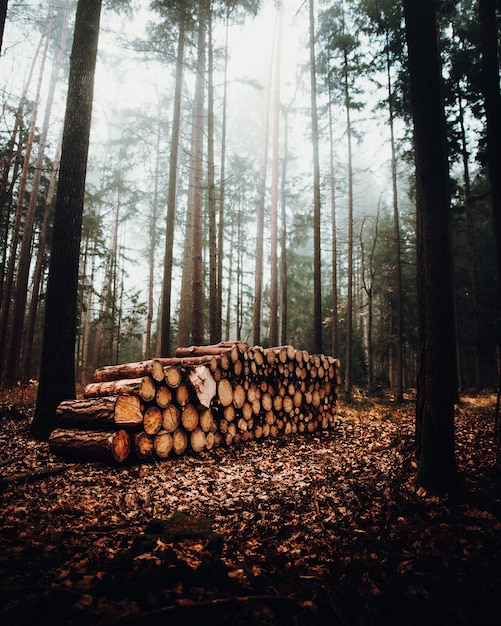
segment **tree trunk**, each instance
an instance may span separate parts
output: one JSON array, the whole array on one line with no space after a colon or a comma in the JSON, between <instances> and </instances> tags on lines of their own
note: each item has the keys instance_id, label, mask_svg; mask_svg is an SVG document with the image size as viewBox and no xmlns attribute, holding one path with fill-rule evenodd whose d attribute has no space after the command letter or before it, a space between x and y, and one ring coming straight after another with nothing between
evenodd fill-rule
<instances>
[{"instance_id":1,"label":"tree trunk","mask_svg":"<svg viewBox=\"0 0 501 626\"><path fill-rule=\"evenodd\" d=\"M284 112L284 134L283 157L281 177L281 218L280 251L280 285L281 289L280 294L280 339L281 343L285 344L287 340L288 318L288 296L287 261L287 215L286 211L287 203L286 188L288 155L288 114L286 109Z\"/></svg>"},{"instance_id":2,"label":"tree trunk","mask_svg":"<svg viewBox=\"0 0 501 626\"><path fill-rule=\"evenodd\" d=\"M352 131L350 107L350 95L348 73L348 61L346 49L344 51L344 93L345 101L348 161L348 254L347 271L348 277L346 308L346 333L345 372L345 383L344 387L347 398L350 399L352 390L352 346L353 324L353 241L353 176L352 153Z\"/></svg>"},{"instance_id":3,"label":"tree trunk","mask_svg":"<svg viewBox=\"0 0 501 626\"><path fill-rule=\"evenodd\" d=\"M272 168L270 214L271 225L270 232L270 315L269 345L274 347L278 342L278 209L279 135L280 105L280 78L283 20L283 2L280 2L277 12L278 30L275 49L275 61L273 123L272 150Z\"/></svg>"},{"instance_id":4,"label":"tree trunk","mask_svg":"<svg viewBox=\"0 0 501 626\"><path fill-rule=\"evenodd\" d=\"M177 180L177 171L181 114L181 104L183 77L185 37L185 20L184 11L180 12L178 43L176 62L176 74L170 155L166 226L165 254L162 290L162 303L160 331L161 333L160 352L159 356L167 357L171 355L171 299L173 260L173 248L175 224Z\"/></svg>"},{"instance_id":5,"label":"tree trunk","mask_svg":"<svg viewBox=\"0 0 501 626\"><path fill-rule=\"evenodd\" d=\"M3 39L4 31L7 12L8 0L0 0L0 52L1 54Z\"/></svg>"},{"instance_id":6,"label":"tree trunk","mask_svg":"<svg viewBox=\"0 0 501 626\"><path fill-rule=\"evenodd\" d=\"M223 95L223 104L221 126L220 182L219 187L219 212L218 235L217 282L217 299L218 315L220 319L220 339L222 338L223 310L223 270L224 254L225 216L226 160L226 133L227 121L228 61L229 17L230 7L227 3L226 12L225 37L224 62ZM229 318L229 309L225 314Z\"/></svg>"},{"instance_id":7,"label":"tree trunk","mask_svg":"<svg viewBox=\"0 0 501 626\"><path fill-rule=\"evenodd\" d=\"M21 380L26 381L30 378L31 371L32 349L35 332L38 304L46 247L47 233L49 225L49 221L54 198L57 175L59 167L62 135L56 150L56 154L54 158L52 172L46 199L42 225L39 238L37 257L33 277L33 282L31 298L23 343L23 358L21 372Z\"/></svg>"},{"instance_id":8,"label":"tree trunk","mask_svg":"<svg viewBox=\"0 0 501 626\"><path fill-rule=\"evenodd\" d=\"M414 138L416 169L418 280L420 363L417 385L416 427L418 458L417 484L432 493L451 492L457 488L457 472L454 453L454 400L456 395L454 314L451 273L451 254L449 221L450 197L449 191L445 117L442 96L441 71L435 4L433 0L422 0L418 3L408 0L403 1L408 49L408 66L411 84L411 102L414 121Z\"/></svg>"},{"instance_id":9,"label":"tree trunk","mask_svg":"<svg viewBox=\"0 0 501 626\"><path fill-rule=\"evenodd\" d=\"M79 0L77 6L64 127L60 170L53 231L53 237L46 297L45 318L40 377L36 408L32 428L34 434L41 437L47 436L52 428L56 406L64 399L75 397L75 348L77 313L78 273L83 207L93 96L93 90L102 0Z\"/></svg>"},{"instance_id":10,"label":"tree trunk","mask_svg":"<svg viewBox=\"0 0 501 626\"><path fill-rule=\"evenodd\" d=\"M152 345L151 347L152 326L154 314L154 293L156 269L155 266L155 256L157 225L158 209L158 192L160 172L160 146L161 128L160 124L161 116L161 108L159 104L158 109L158 119L156 149L156 157L155 174L152 207L152 212L149 227L149 248L148 286L147 309L142 359L151 359Z\"/></svg>"},{"instance_id":11,"label":"tree trunk","mask_svg":"<svg viewBox=\"0 0 501 626\"><path fill-rule=\"evenodd\" d=\"M396 286L395 290L396 306L396 339L394 344L396 357L395 362L395 396L397 403L403 403L403 344L404 340L403 331L403 305L402 282L402 268L399 215L396 158L394 127L394 115L393 94L391 78L391 63L389 49L388 33L387 35L386 50L387 86L388 90L388 106L390 133L391 163L392 183L393 211L393 226L395 253L395 280Z\"/></svg>"},{"instance_id":12,"label":"tree trunk","mask_svg":"<svg viewBox=\"0 0 501 626\"><path fill-rule=\"evenodd\" d=\"M192 339L194 343L202 344L204 340L204 288L203 265L203 198L204 176L204 137L205 131L204 98L206 74L206 33L207 27L206 0L199 0L199 18L197 64L193 124L191 168L193 168L193 243L193 257L192 292L191 300L192 320Z\"/></svg>"},{"instance_id":13,"label":"tree trunk","mask_svg":"<svg viewBox=\"0 0 501 626\"><path fill-rule=\"evenodd\" d=\"M481 388L481 353L479 339L479 307L478 290L477 267L477 257L474 232L473 203L470 181L469 157L464 119L463 94L459 82L457 86L457 91L461 145L461 154L463 167L464 194L468 251L468 259L472 304L473 329L475 388L478 392ZM459 354L458 355L458 382L462 387L462 381Z\"/></svg>"},{"instance_id":14,"label":"tree trunk","mask_svg":"<svg viewBox=\"0 0 501 626\"><path fill-rule=\"evenodd\" d=\"M262 144L262 156L260 172L259 189L259 201L257 213L256 234L256 252L255 275L254 297L253 314L253 343L258 346L261 342L262 289L263 273L264 233L264 216L266 196L266 188L268 153L270 103L272 72L272 64L270 63L265 97L264 118ZM272 47L272 51L275 47L274 38Z\"/></svg>"},{"instance_id":15,"label":"tree trunk","mask_svg":"<svg viewBox=\"0 0 501 626\"><path fill-rule=\"evenodd\" d=\"M221 340L221 322L220 309L218 305L218 261L216 207L215 178L214 135L214 115L213 54L212 19L209 10L208 23L208 69L207 124L208 198L207 203L208 207L209 229L209 331L210 341L214 343Z\"/></svg>"},{"instance_id":16,"label":"tree trunk","mask_svg":"<svg viewBox=\"0 0 501 626\"><path fill-rule=\"evenodd\" d=\"M501 98L499 82L498 34L496 16L496 0L478 0L481 34L482 62L482 82L486 123L487 153L489 168L489 177L491 188L491 197L496 245L499 281L501 287L501 119L500 115L501 105Z\"/></svg>"},{"instance_id":17,"label":"tree trunk","mask_svg":"<svg viewBox=\"0 0 501 626\"><path fill-rule=\"evenodd\" d=\"M309 0L309 42L310 64L311 99L312 135L313 159L313 245L314 249L313 268L313 312L314 350L317 354L322 352L321 274L321 214L320 174L319 151L318 120L316 90L315 34L314 17L314 0Z\"/></svg>"},{"instance_id":18,"label":"tree trunk","mask_svg":"<svg viewBox=\"0 0 501 626\"><path fill-rule=\"evenodd\" d=\"M332 293L331 296L331 353L335 358L339 350L338 327L338 284L337 261L337 231L336 208L335 179L334 154L333 126L332 111L332 98L330 82L329 80L329 101L328 105L329 121L329 183L331 207L331 230L332 252L331 269L332 273L331 286Z\"/></svg>"}]
</instances>

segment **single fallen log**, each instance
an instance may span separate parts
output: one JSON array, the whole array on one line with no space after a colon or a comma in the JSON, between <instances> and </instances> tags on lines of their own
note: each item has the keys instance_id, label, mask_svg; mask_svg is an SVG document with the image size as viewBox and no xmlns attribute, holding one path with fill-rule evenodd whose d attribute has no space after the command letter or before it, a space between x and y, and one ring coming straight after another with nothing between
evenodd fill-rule
<instances>
[{"instance_id":1,"label":"single fallen log","mask_svg":"<svg viewBox=\"0 0 501 626\"><path fill-rule=\"evenodd\" d=\"M95 370L93 378L93 382L107 382L122 379L131 379L138 378L149 375L157 382L161 382L164 377L163 366L160 360L155 359L136 362L105 366Z\"/></svg>"},{"instance_id":2,"label":"single fallen log","mask_svg":"<svg viewBox=\"0 0 501 626\"><path fill-rule=\"evenodd\" d=\"M66 427L91 426L98 428L103 427L117 426L123 428L128 428L136 426L142 423L143 418L140 408L140 399L136 396L104 396L106 397L89 398L61 401L56 410L56 419L59 425Z\"/></svg>"},{"instance_id":3,"label":"single fallen log","mask_svg":"<svg viewBox=\"0 0 501 626\"><path fill-rule=\"evenodd\" d=\"M180 357L180 358L196 356L216 355L220 355L231 350L233 343L229 344L231 345L226 344L200 345L194 345L187 347L178 347L175 352L176 357Z\"/></svg>"},{"instance_id":4,"label":"single fallen log","mask_svg":"<svg viewBox=\"0 0 501 626\"><path fill-rule=\"evenodd\" d=\"M58 428L53 431L49 437L49 448L53 453L70 460L97 461L113 460L117 462L124 462L129 455L131 448L131 440L129 434L124 430L110 431L67 429Z\"/></svg>"},{"instance_id":5,"label":"single fallen log","mask_svg":"<svg viewBox=\"0 0 501 626\"><path fill-rule=\"evenodd\" d=\"M140 397L143 401L148 402L152 401L155 397L156 389L153 379L149 376L133 379L123 379L104 382L90 383L86 385L83 391L84 398L119 395L135 395Z\"/></svg>"}]
</instances>

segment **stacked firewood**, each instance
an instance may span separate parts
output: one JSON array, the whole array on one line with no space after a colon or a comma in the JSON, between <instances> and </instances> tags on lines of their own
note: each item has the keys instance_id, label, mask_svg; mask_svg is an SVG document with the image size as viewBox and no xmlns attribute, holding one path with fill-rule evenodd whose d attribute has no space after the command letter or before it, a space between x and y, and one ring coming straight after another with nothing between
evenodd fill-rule
<instances>
[{"instance_id":1,"label":"stacked firewood","mask_svg":"<svg viewBox=\"0 0 501 626\"><path fill-rule=\"evenodd\" d=\"M235 442L326 429L333 425L338 383L338 360L326 355L312 355L289 346L266 348L235 342L222 342L214 345L177 348L176 356L100 368L95 371L93 381L84 388L82 399L62 401L56 410L57 428L50 434L49 445L54 453L74 459L112 459L121 463L132 453L139 460L160 459L183 454L188 449L197 453L221 445L230 445Z\"/></svg>"}]
</instances>

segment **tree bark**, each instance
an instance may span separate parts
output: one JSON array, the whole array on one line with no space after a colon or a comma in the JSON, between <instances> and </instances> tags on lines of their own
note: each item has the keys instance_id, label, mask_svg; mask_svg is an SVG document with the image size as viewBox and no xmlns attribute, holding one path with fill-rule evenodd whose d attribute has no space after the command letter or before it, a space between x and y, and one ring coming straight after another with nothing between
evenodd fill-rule
<instances>
[{"instance_id":1,"label":"tree bark","mask_svg":"<svg viewBox=\"0 0 501 626\"><path fill-rule=\"evenodd\" d=\"M162 291L161 328L160 356L167 357L171 355L171 299L173 256L173 248L175 224L177 180L177 170L181 115L181 102L183 78L185 35L185 17L184 12L180 11L178 43L176 62L176 74L170 157L166 225L166 234L164 268Z\"/></svg>"},{"instance_id":2,"label":"tree bark","mask_svg":"<svg viewBox=\"0 0 501 626\"><path fill-rule=\"evenodd\" d=\"M124 379L101 382L90 383L84 387L83 394L84 398L94 398L102 396L123 395L134 395L139 396L144 402L151 402L155 397L156 390L153 380L148 376L132 379Z\"/></svg>"},{"instance_id":3,"label":"tree bark","mask_svg":"<svg viewBox=\"0 0 501 626\"><path fill-rule=\"evenodd\" d=\"M253 312L253 341L257 346L261 341L262 292L263 278L263 261L264 239L264 216L266 196L266 186L268 159L269 126L272 71L272 64L270 64L265 97L264 119L262 145L262 157L260 170L259 191L259 200L257 212L256 235L256 252L255 275L254 297ZM275 46L273 40L272 50Z\"/></svg>"},{"instance_id":4,"label":"tree bark","mask_svg":"<svg viewBox=\"0 0 501 626\"><path fill-rule=\"evenodd\" d=\"M136 378L149 375L157 382L162 382L164 379L164 370L161 361L156 359L142 361L115 365L106 366L96 369L93 376L93 381L97 383L102 382L106 382L121 379Z\"/></svg>"},{"instance_id":5,"label":"tree bark","mask_svg":"<svg viewBox=\"0 0 501 626\"><path fill-rule=\"evenodd\" d=\"M278 218L279 154L279 130L280 108L280 78L283 20L283 2L281 1L277 11L278 30L275 51L275 62L274 91L272 150L272 168L270 214L270 314L269 337L269 345L273 346L278 343Z\"/></svg>"},{"instance_id":6,"label":"tree bark","mask_svg":"<svg viewBox=\"0 0 501 626\"><path fill-rule=\"evenodd\" d=\"M411 102L414 121L414 138L416 169L416 186L420 362L417 385L416 430L418 460L417 484L431 492L450 492L456 490L458 480L454 452L454 400L456 396L455 355L455 332L451 272L451 254L449 220L450 191L448 185L448 170L445 119L442 94L441 71L435 4L433 0L422 0L418 4L412 0L403 0L408 50L408 66L411 84Z\"/></svg>"},{"instance_id":7,"label":"tree bark","mask_svg":"<svg viewBox=\"0 0 501 626\"><path fill-rule=\"evenodd\" d=\"M197 65L193 122L192 149L191 167L194 171L192 175L193 187L193 242L192 246L193 258L192 290L191 299L192 339L194 343L203 344L204 336L204 288L203 265L203 212L204 162L203 154L204 150L204 129L205 125L204 106L205 81L206 77L206 46L207 12L206 0L199 0L199 21L197 55L198 60Z\"/></svg>"},{"instance_id":8,"label":"tree bark","mask_svg":"<svg viewBox=\"0 0 501 626\"><path fill-rule=\"evenodd\" d=\"M317 354L322 352L321 275L321 207L319 149L316 75L315 44L314 0L309 0L309 40L311 107L312 129L313 164L313 250L313 322L314 350Z\"/></svg>"},{"instance_id":9,"label":"tree bark","mask_svg":"<svg viewBox=\"0 0 501 626\"><path fill-rule=\"evenodd\" d=\"M497 255L499 282L501 286L501 119L500 115L501 105L501 97L499 83L498 33L496 17L496 0L478 0L481 34L482 64L482 82L486 123L487 153L489 168L489 177L491 188L491 197Z\"/></svg>"},{"instance_id":10,"label":"tree bark","mask_svg":"<svg viewBox=\"0 0 501 626\"><path fill-rule=\"evenodd\" d=\"M5 26L6 16L7 14L8 0L0 0L0 52L1 54Z\"/></svg>"},{"instance_id":11,"label":"tree bark","mask_svg":"<svg viewBox=\"0 0 501 626\"><path fill-rule=\"evenodd\" d=\"M57 428L52 431L49 438L49 448L53 453L70 460L91 461L115 461L120 463L126 460L131 450L131 440L129 435L125 430L111 431L64 429Z\"/></svg>"},{"instance_id":12,"label":"tree bark","mask_svg":"<svg viewBox=\"0 0 501 626\"><path fill-rule=\"evenodd\" d=\"M71 57L68 92L63 135L62 151L46 300L44 331L39 386L32 432L38 437L47 437L53 425L56 406L63 400L75 397L75 346L77 315L78 270L86 173L93 98L93 91L102 0L78 0Z\"/></svg>"},{"instance_id":13,"label":"tree bark","mask_svg":"<svg viewBox=\"0 0 501 626\"><path fill-rule=\"evenodd\" d=\"M108 428L113 425L125 428L137 426L143 422L143 416L140 409L140 399L135 396L108 396L104 397L62 401L56 409L57 421L60 426L70 427L89 426L99 428L103 425Z\"/></svg>"}]
</instances>

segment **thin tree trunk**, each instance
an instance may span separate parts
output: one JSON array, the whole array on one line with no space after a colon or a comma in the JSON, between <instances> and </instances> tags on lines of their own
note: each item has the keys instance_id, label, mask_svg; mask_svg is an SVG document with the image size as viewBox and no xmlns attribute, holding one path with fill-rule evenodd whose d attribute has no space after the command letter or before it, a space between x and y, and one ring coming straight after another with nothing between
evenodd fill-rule
<instances>
[{"instance_id":1,"label":"thin tree trunk","mask_svg":"<svg viewBox=\"0 0 501 626\"><path fill-rule=\"evenodd\" d=\"M162 291L162 303L160 327L160 356L172 356L171 341L171 313L173 254L173 248L175 224L177 180L177 172L181 113L181 104L183 77L185 38L185 16L182 10L180 14L177 55L176 60L176 73L173 116L170 155L168 193L167 206L164 269Z\"/></svg>"},{"instance_id":2,"label":"thin tree trunk","mask_svg":"<svg viewBox=\"0 0 501 626\"><path fill-rule=\"evenodd\" d=\"M223 91L223 105L221 125L221 144L220 167L219 204L218 239L217 278L217 296L218 314L221 319L221 325L223 318L223 297L222 293L223 277L224 245L225 209L226 142L227 112L228 64L229 16L230 8L228 3L227 5L225 37L224 68ZM227 316L229 315L229 311L227 311Z\"/></svg>"},{"instance_id":3,"label":"thin tree trunk","mask_svg":"<svg viewBox=\"0 0 501 626\"><path fill-rule=\"evenodd\" d=\"M386 63L387 69L388 105L389 115L391 159L393 210L393 225L395 252L396 304L397 327L396 332L395 352L396 356L395 369L395 398L397 403L403 403L403 306L402 283L402 268L400 234L397 178L396 156L394 126L393 95L391 77L391 64L390 60L388 36L387 37Z\"/></svg>"},{"instance_id":4,"label":"thin tree trunk","mask_svg":"<svg viewBox=\"0 0 501 626\"><path fill-rule=\"evenodd\" d=\"M233 309L231 302L232 296L233 274L234 237L234 226L233 222L230 226L230 231L229 254L227 288L226 319L225 340L229 341L231 329L232 317L231 313Z\"/></svg>"},{"instance_id":5,"label":"thin tree trunk","mask_svg":"<svg viewBox=\"0 0 501 626\"><path fill-rule=\"evenodd\" d=\"M209 245L209 335L211 344L218 343L221 339L221 320L218 293L218 260L216 210L215 177L214 136L214 98L213 75L213 44L211 15L209 10L208 23L208 92L207 96L208 122L207 132L208 188Z\"/></svg>"},{"instance_id":6,"label":"thin tree trunk","mask_svg":"<svg viewBox=\"0 0 501 626\"><path fill-rule=\"evenodd\" d=\"M273 121L272 162L272 171L270 217L271 222L270 235L271 239L270 248L270 271L271 275L270 292L270 322L269 345L274 346L278 345L278 226L278 196L279 146L280 90L280 76L283 18L283 3L281 2L278 8L278 32L275 53L275 79Z\"/></svg>"},{"instance_id":7,"label":"thin tree trunk","mask_svg":"<svg viewBox=\"0 0 501 626\"><path fill-rule=\"evenodd\" d=\"M321 214L320 175L318 125L316 90L315 32L314 19L314 0L309 0L309 42L310 64L311 99L312 136L313 158L313 245L314 249L313 268L313 310L314 352L323 353L322 339L321 286Z\"/></svg>"},{"instance_id":8,"label":"thin tree trunk","mask_svg":"<svg viewBox=\"0 0 501 626\"><path fill-rule=\"evenodd\" d=\"M95 273L95 266L97 253L96 248L96 243L95 240L92 252L91 270L88 282L85 310L85 316L83 326L81 359L80 378L82 386L90 383L89 361L88 357L89 353L91 322L92 307L94 299L94 289L93 289Z\"/></svg>"},{"instance_id":9,"label":"thin tree trunk","mask_svg":"<svg viewBox=\"0 0 501 626\"><path fill-rule=\"evenodd\" d=\"M281 178L281 258L280 262L281 282L281 302L280 306L281 316L281 338L280 342L283 346L287 344L288 312L288 291L287 268L287 217L286 210L287 204L286 189L288 150L288 115L287 110L284 110L284 131L283 156Z\"/></svg>"},{"instance_id":10,"label":"thin tree trunk","mask_svg":"<svg viewBox=\"0 0 501 626\"><path fill-rule=\"evenodd\" d=\"M332 111L332 98L330 84L329 80L329 102L328 106L329 118L329 182L330 186L331 218L332 264L332 272L331 287L332 291L331 300L332 313L331 320L331 354L337 358L339 348L338 327L338 290L337 267L337 234L336 211L335 177L334 156L333 126Z\"/></svg>"},{"instance_id":11,"label":"thin tree trunk","mask_svg":"<svg viewBox=\"0 0 501 626\"><path fill-rule=\"evenodd\" d=\"M199 4L199 19L197 53L197 65L193 108L189 184L184 246L178 334L178 345L183 346L192 343L203 343L203 290L202 243L202 198L203 176L204 96L205 68L205 12L203 0Z\"/></svg>"},{"instance_id":12,"label":"thin tree trunk","mask_svg":"<svg viewBox=\"0 0 501 626\"><path fill-rule=\"evenodd\" d=\"M266 187L268 152L271 85L273 69L271 62L270 64L265 99L261 169L260 171L259 190L259 201L257 213L256 236L256 253L255 276L254 298L253 315L253 339L254 345L259 345L261 341L261 327L263 268L264 238L264 214L266 195ZM271 49L274 50L275 46L276 32L276 23L275 26L273 40Z\"/></svg>"},{"instance_id":13,"label":"thin tree trunk","mask_svg":"<svg viewBox=\"0 0 501 626\"><path fill-rule=\"evenodd\" d=\"M481 390L481 377L480 354L479 337L479 317L478 294L477 265L477 258L474 231L474 223L472 211L472 199L469 168L469 158L464 121L464 111L462 94L460 84L457 85L461 145L461 152L463 167L464 192L468 248L468 255L472 305L474 354L475 390ZM461 378L458 373L458 380L461 384Z\"/></svg>"},{"instance_id":14,"label":"thin tree trunk","mask_svg":"<svg viewBox=\"0 0 501 626\"><path fill-rule=\"evenodd\" d=\"M348 256L347 269L348 277L346 308L346 342L345 365L345 382L344 387L347 398L350 399L352 390L352 346L353 324L353 274L354 270L353 257L353 176L352 153L352 133L350 107L350 100L348 74L348 62L346 49L344 51L344 88L346 119L348 159Z\"/></svg>"},{"instance_id":15,"label":"thin tree trunk","mask_svg":"<svg viewBox=\"0 0 501 626\"><path fill-rule=\"evenodd\" d=\"M74 398L76 394L75 381L75 347L78 298L78 272L86 173L92 110L94 81L102 0L79 0L76 14L63 136L61 159L48 281L46 296L44 331L39 385L34 419L32 423L32 433L39 437L46 438L54 426L56 408L62 400Z\"/></svg>"},{"instance_id":16,"label":"thin tree trunk","mask_svg":"<svg viewBox=\"0 0 501 626\"><path fill-rule=\"evenodd\" d=\"M146 360L151 358L151 344L152 326L154 314L154 299L153 295L154 289L156 271L155 264L155 254L157 225L158 207L158 191L160 171L160 123L158 123L157 131L155 176L152 209L152 213L150 221L150 239L149 262L148 285L148 303L145 332L144 336L143 359ZM158 120L161 120L161 108L159 105L158 110Z\"/></svg>"},{"instance_id":17,"label":"thin tree trunk","mask_svg":"<svg viewBox=\"0 0 501 626\"><path fill-rule=\"evenodd\" d=\"M204 162L203 158L204 140L204 100L206 69L206 46L207 14L206 0L201 0L199 12L198 49L197 55L198 59L196 80L193 125L192 162L194 187L193 192L193 269L192 292L192 340L194 344L204 344L204 288L203 265L203 210Z\"/></svg>"},{"instance_id":18,"label":"thin tree trunk","mask_svg":"<svg viewBox=\"0 0 501 626\"><path fill-rule=\"evenodd\" d=\"M482 83L486 123L487 153L491 191L491 197L498 268L499 282L501 287L501 119L500 115L501 105L501 98L499 82L498 34L496 16L496 0L478 0L481 34L482 64Z\"/></svg>"}]
</instances>

